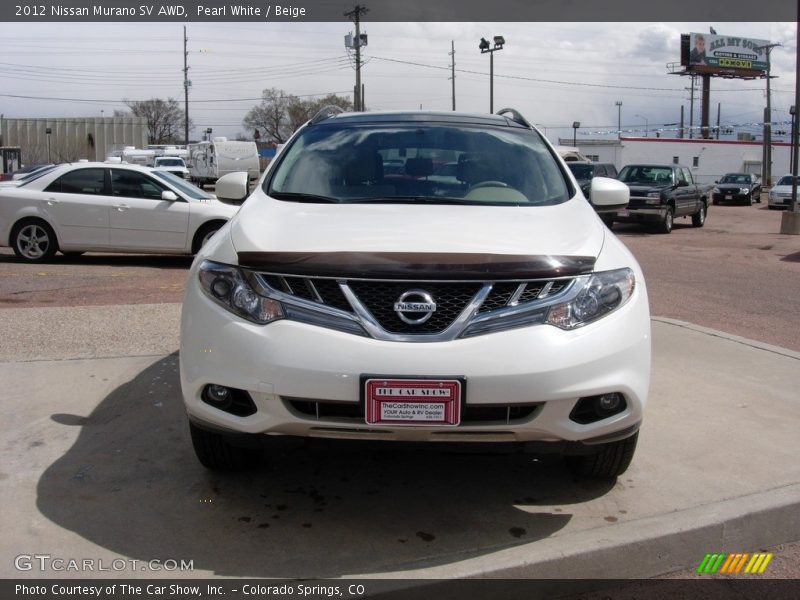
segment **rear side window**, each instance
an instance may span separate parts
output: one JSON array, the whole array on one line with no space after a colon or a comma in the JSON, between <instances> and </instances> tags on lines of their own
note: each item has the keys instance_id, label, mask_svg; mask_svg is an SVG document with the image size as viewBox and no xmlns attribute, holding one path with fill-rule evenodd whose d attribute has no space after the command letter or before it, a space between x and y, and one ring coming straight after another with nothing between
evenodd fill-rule
<instances>
[{"instance_id":1,"label":"rear side window","mask_svg":"<svg viewBox=\"0 0 800 600\"><path fill-rule=\"evenodd\" d=\"M105 193L105 169L79 169L66 173L49 185L44 191L49 192L54 192L78 194L101 195Z\"/></svg>"},{"instance_id":2,"label":"rear side window","mask_svg":"<svg viewBox=\"0 0 800 600\"><path fill-rule=\"evenodd\" d=\"M615 166L611 164L607 164L606 167L606 176L612 178L616 178L618 174L617 170Z\"/></svg>"}]
</instances>

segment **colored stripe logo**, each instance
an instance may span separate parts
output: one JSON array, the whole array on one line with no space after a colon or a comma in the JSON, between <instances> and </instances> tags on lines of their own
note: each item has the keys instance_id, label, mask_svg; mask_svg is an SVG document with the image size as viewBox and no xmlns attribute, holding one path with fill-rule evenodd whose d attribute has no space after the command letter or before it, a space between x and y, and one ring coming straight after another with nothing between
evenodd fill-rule
<instances>
[{"instance_id":1,"label":"colored stripe logo","mask_svg":"<svg viewBox=\"0 0 800 600\"><path fill-rule=\"evenodd\" d=\"M769 563L773 557L773 553L707 553L696 570L697 574L763 574Z\"/></svg>"}]
</instances>

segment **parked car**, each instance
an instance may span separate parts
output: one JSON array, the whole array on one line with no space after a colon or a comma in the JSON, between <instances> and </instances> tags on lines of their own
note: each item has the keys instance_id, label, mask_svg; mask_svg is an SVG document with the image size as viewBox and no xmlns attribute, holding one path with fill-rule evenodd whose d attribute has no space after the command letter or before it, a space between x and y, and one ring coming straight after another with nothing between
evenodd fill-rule
<instances>
[{"instance_id":1,"label":"parked car","mask_svg":"<svg viewBox=\"0 0 800 600\"><path fill-rule=\"evenodd\" d=\"M778 181L777 184L770 189L768 196L768 209L788 208L791 202L792 188L792 180L793 178L791 174L783 175ZM798 184L800 184L800 177L798 177Z\"/></svg>"},{"instance_id":2,"label":"parked car","mask_svg":"<svg viewBox=\"0 0 800 600\"><path fill-rule=\"evenodd\" d=\"M715 205L725 202L743 203L750 205L754 202L761 203L761 186L756 175L745 173L728 173L715 183L717 184L712 191L712 203Z\"/></svg>"},{"instance_id":3,"label":"parked car","mask_svg":"<svg viewBox=\"0 0 800 600\"><path fill-rule=\"evenodd\" d=\"M171 173L183 179L189 180L189 171L182 157L164 156L161 157L155 157L154 160L153 169L157 171L163 171Z\"/></svg>"},{"instance_id":4,"label":"parked car","mask_svg":"<svg viewBox=\"0 0 800 600\"><path fill-rule=\"evenodd\" d=\"M585 197L589 198L591 181L595 177L608 177L616 179L618 175L616 167L610 163L599 163L588 161L570 161L566 163L575 177Z\"/></svg>"},{"instance_id":5,"label":"parked car","mask_svg":"<svg viewBox=\"0 0 800 600\"><path fill-rule=\"evenodd\" d=\"M246 467L260 456L259 446L271 435L421 442L515 443L535 450L567 453L571 466L584 475L613 478L626 470L632 458L648 392L650 367L650 325L646 288L641 269L628 249L603 225L551 144L517 112L507 109L500 115L415 112L320 113L296 132L237 214L200 252L191 269L184 300L181 329L181 383L195 454L210 470ZM614 179L596 177L591 192L597 206L625 206L629 188ZM247 176L235 173L217 181L216 195L236 199L246 193ZM432 182L433 156L453 156L457 173ZM403 176L386 176L385 159L403 155Z\"/></svg>"},{"instance_id":6,"label":"parked car","mask_svg":"<svg viewBox=\"0 0 800 600\"><path fill-rule=\"evenodd\" d=\"M16 188L0 189L0 245L12 247L18 259L33 262L46 261L58 251L67 254L89 251L188 254L195 253L239 208L219 202L198 188L171 174L133 165L82 162L62 165Z\"/></svg>"},{"instance_id":7,"label":"parked car","mask_svg":"<svg viewBox=\"0 0 800 600\"><path fill-rule=\"evenodd\" d=\"M693 227L703 227L707 214L709 197L712 186L703 186L695 184L691 171L686 167L675 165L632 164L624 166L619 172L619 179L630 187L630 201L627 208L619 211L613 217L613 221L627 221L653 225L658 232L669 234L672 230L675 217L691 217Z\"/></svg>"}]
</instances>

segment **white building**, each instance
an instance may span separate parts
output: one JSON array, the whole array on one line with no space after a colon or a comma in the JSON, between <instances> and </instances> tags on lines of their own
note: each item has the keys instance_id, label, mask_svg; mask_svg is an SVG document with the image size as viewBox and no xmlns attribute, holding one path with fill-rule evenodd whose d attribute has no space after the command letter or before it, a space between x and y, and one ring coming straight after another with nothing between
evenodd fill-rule
<instances>
[{"instance_id":1,"label":"white building","mask_svg":"<svg viewBox=\"0 0 800 600\"><path fill-rule=\"evenodd\" d=\"M763 143L757 142L697 139L657 138L651 137L623 137L619 140L577 140L577 145L581 152L595 162L612 162L618 169L627 164L637 163L680 164L691 169L698 183L711 184L726 173L735 172L761 173ZM790 143L774 142L772 146L772 170L773 182L790 171ZM572 143L571 139L563 138L561 143Z\"/></svg>"}]
</instances>

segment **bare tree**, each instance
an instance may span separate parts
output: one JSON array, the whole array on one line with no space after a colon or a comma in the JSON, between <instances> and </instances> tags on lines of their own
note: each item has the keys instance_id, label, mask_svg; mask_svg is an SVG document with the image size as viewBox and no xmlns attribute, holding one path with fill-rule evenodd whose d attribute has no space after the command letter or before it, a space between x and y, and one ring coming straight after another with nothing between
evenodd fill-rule
<instances>
[{"instance_id":1,"label":"bare tree","mask_svg":"<svg viewBox=\"0 0 800 600\"><path fill-rule=\"evenodd\" d=\"M275 88L263 89L261 102L250 110L243 119L243 126L252 131L259 129L265 132L266 138L281 143L285 142L293 131L288 121L288 108L295 97L288 95L282 90Z\"/></svg>"},{"instance_id":2,"label":"bare tree","mask_svg":"<svg viewBox=\"0 0 800 600\"><path fill-rule=\"evenodd\" d=\"M134 116L143 117L147 120L148 144L165 144L183 141L184 121L184 112L180 107L178 101L172 98L165 100L158 98L148 100L136 101L124 101ZM192 128L191 119L188 127Z\"/></svg>"},{"instance_id":3,"label":"bare tree","mask_svg":"<svg viewBox=\"0 0 800 600\"><path fill-rule=\"evenodd\" d=\"M303 100L282 90L275 88L263 90L261 103L254 107L248 112L243 121L243 125L250 130L263 130L265 135L261 139L278 143L284 143L292 133L323 107L329 105L339 106L345 110L352 110L352 102L347 98L331 94L325 97L314 100Z\"/></svg>"}]
</instances>

